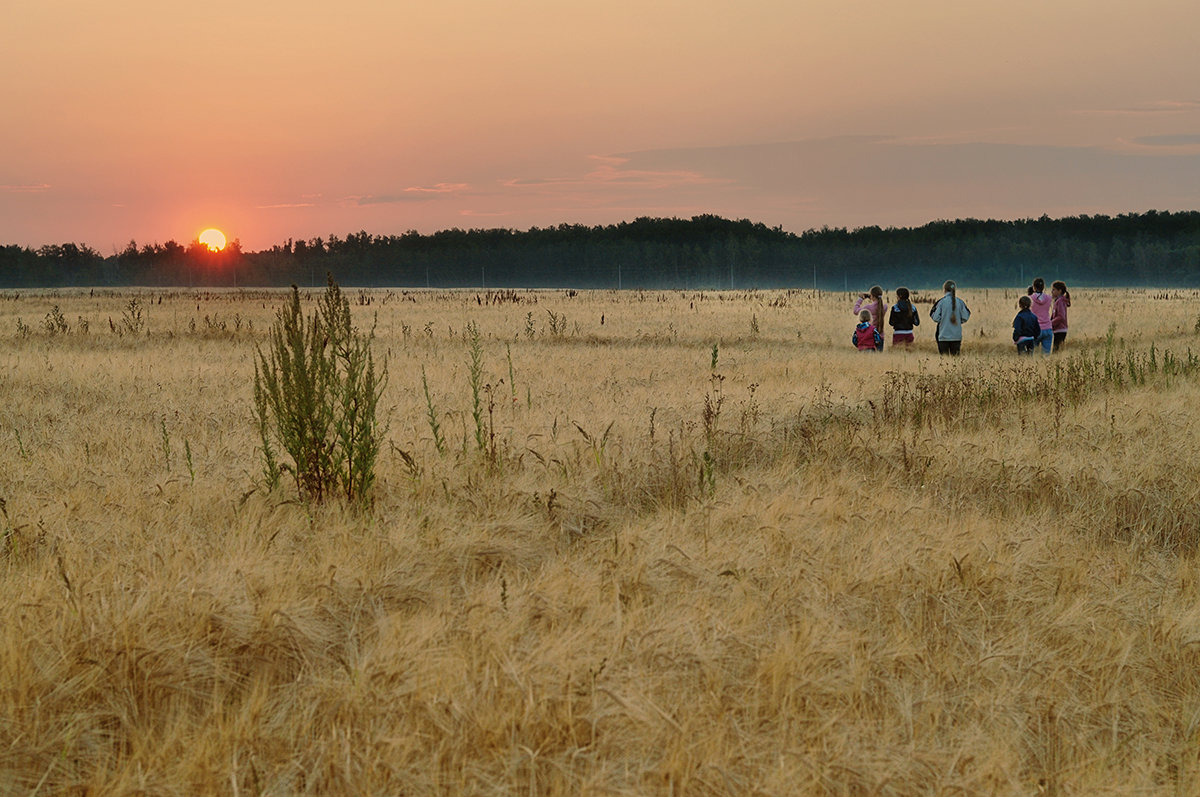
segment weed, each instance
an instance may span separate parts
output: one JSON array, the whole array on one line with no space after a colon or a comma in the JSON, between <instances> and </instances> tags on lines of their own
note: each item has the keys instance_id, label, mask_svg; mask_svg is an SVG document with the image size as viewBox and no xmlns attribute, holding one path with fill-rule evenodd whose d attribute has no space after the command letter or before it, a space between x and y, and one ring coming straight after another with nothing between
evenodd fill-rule
<instances>
[{"instance_id":1,"label":"weed","mask_svg":"<svg viewBox=\"0 0 1200 797\"><path fill-rule=\"evenodd\" d=\"M361 334L351 324L349 304L331 275L316 313L306 319L301 313L298 287L293 286L290 302L277 312L266 353L259 348L254 381L255 407L263 450L264 474L269 485L277 484L281 469L292 473L301 496L318 503L338 492L351 501L364 501L375 478L375 466L384 430L377 419L377 407L386 379L386 364L377 373L370 347L373 333ZM292 460L289 464L278 465L273 444L277 442Z\"/></svg>"},{"instance_id":2,"label":"weed","mask_svg":"<svg viewBox=\"0 0 1200 797\"><path fill-rule=\"evenodd\" d=\"M710 388L704 398L702 417L702 422L707 445L711 449L714 444L717 435L721 411L725 398L723 392L724 375L713 373L710 378Z\"/></svg>"},{"instance_id":3,"label":"weed","mask_svg":"<svg viewBox=\"0 0 1200 797\"><path fill-rule=\"evenodd\" d=\"M426 404L427 418L433 437L435 448L440 456L445 453L445 440L441 431L437 413L433 404L429 388L424 365L421 369L422 383Z\"/></svg>"},{"instance_id":4,"label":"weed","mask_svg":"<svg viewBox=\"0 0 1200 797\"><path fill-rule=\"evenodd\" d=\"M511 351L511 345L506 343L506 353L508 366L510 391L512 404L511 405L514 409L517 403L517 391L515 381L515 374Z\"/></svg>"},{"instance_id":5,"label":"weed","mask_svg":"<svg viewBox=\"0 0 1200 797\"><path fill-rule=\"evenodd\" d=\"M567 318L565 313L559 314L547 309L550 327L549 330L551 337L560 337L567 331Z\"/></svg>"},{"instance_id":6,"label":"weed","mask_svg":"<svg viewBox=\"0 0 1200 797\"><path fill-rule=\"evenodd\" d=\"M188 471L189 472L190 482L194 484L195 480L195 470L193 462L193 458L189 440L185 437L185 460Z\"/></svg>"},{"instance_id":7,"label":"weed","mask_svg":"<svg viewBox=\"0 0 1200 797\"><path fill-rule=\"evenodd\" d=\"M49 335L65 334L70 331L69 325L60 309L59 305L55 304L46 315L43 321L43 325Z\"/></svg>"},{"instance_id":8,"label":"weed","mask_svg":"<svg viewBox=\"0 0 1200 797\"><path fill-rule=\"evenodd\" d=\"M472 416L475 426L475 437L478 451L484 451L486 447L486 436L483 421L483 408L481 396L483 390L482 373L482 344L481 335L477 324L473 321L467 324L465 331L468 343L469 358L468 369L468 375L472 401Z\"/></svg>"},{"instance_id":9,"label":"weed","mask_svg":"<svg viewBox=\"0 0 1200 797\"><path fill-rule=\"evenodd\" d=\"M144 331L146 327L145 315L142 306L137 297L131 297L123 310L120 326L114 329L120 335L128 334L137 335ZM110 318L110 329L113 325Z\"/></svg>"}]
</instances>

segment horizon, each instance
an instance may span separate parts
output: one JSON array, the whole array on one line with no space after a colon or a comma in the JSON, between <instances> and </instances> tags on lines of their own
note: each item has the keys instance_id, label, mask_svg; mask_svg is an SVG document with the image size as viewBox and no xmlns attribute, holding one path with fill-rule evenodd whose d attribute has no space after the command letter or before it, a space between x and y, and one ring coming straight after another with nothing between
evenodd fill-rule
<instances>
[{"instance_id":1,"label":"horizon","mask_svg":"<svg viewBox=\"0 0 1200 797\"><path fill-rule=\"evenodd\" d=\"M473 0L422 9L361 0L336 20L313 0L278 7L218 0L202 8L126 0L101 7L73 0L12 8L0 41L1 88L11 121L0 133L0 240L28 248L71 240L106 254L132 241L191 241L206 228L218 228L247 251L354 230L383 235L463 229L523 229L711 214L799 232L824 228L915 227L946 219L1016 219L1200 208L1200 111L1192 30L1200 29L1200 6L1163 0L1105 9L1082 1L961 4L928 0L891 8L823 0L803 5L760 0L732 8L718 2L645 4L622 0L562 5L538 0L503 8Z\"/></svg>"},{"instance_id":2,"label":"horizon","mask_svg":"<svg viewBox=\"0 0 1200 797\"><path fill-rule=\"evenodd\" d=\"M795 237L827 231L842 231L854 234L867 230L898 231L914 231L937 224L980 223L1011 224L1046 221L1057 222L1072 218L1114 219L1124 217L1143 217L1150 214L1185 215L1200 212L1199 208L1166 211L1155 208L1109 214L1078 214L1058 217L984 218L969 217L932 219L921 224L888 226L871 224L854 227L835 227L827 225L821 228L809 228L797 231L747 218L730 218L707 214L690 218L672 217L641 217L594 225L554 224L521 228L505 227L459 227L438 229L431 232L419 232L412 230L396 233L382 233L362 230L334 232L302 239L288 238L257 249L247 249L236 236L230 236L227 243L229 247L236 247L241 254L259 254L287 244L306 243L318 239L327 244L335 236L343 242L349 236L365 234L374 239L402 238L413 233L427 238L449 232L480 233L499 231L521 234L553 229L563 226L580 226L590 229L600 229L635 223L642 220L691 222L704 216L710 216L724 222L747 223ZM73 245L90 247L94 252L104 258L119 256L130 244L136 244L139 251L147 247L161 247L174 244L185 249L194 246L207 245L198 235L189 240L174 239L137 241L133 239L107 253L83 241L47 241L35 246L16 244L0 241L0 247L15 246L35 252L44 247ZM226 248L224 244L213 251Z\"/></svg>"}]
</instances>

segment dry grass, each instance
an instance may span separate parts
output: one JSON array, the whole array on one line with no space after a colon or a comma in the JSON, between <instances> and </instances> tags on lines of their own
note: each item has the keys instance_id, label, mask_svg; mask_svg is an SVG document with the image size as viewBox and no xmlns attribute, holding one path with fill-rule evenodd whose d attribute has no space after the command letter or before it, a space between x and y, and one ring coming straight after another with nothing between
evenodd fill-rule
<instances>
[{"instance_id":1,"label":"dry grass","mask_svg":"<svg viewBox=\"0 0 1200 797\"><path fill-rule=\"evenodd\" d=\"M1067 356L1018 360L1008 340L1016 293L964 291L974 311L962 359L938 359L924 327L915 351L861 356L850 349L851 303L843 294L517 293L498 303L479 293L369 291L353 309L364 327L378 314L376 353L390 357L389 434L371 512L302 506L290 491L262 494L251 406L253 359L283 292L0 294L0 601L0 793L365 794L1197 793L1200 789L1200 465L1197 421L1200 294L1076 291ZM482 332L488 446L477 447L464 330L473 321ZM118 336L123 310L135 294L145 312L145 330ZM436 451L420 369L447 449ZM72 331L51 333L42 321L56 304Z\"/></svg>"}]
</instances>

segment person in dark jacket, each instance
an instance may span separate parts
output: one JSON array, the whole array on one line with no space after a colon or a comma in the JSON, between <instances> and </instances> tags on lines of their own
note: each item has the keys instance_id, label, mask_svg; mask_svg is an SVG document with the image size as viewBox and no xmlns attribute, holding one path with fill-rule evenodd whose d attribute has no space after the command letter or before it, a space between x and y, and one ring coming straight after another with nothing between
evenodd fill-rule
<instances>
[{"instance_id":1,"label":"person in dark jacket","mask_svg":"<svg viewBox=\"0 0 1200 797\"><path fill-rule=\"evenodd\" d=\"M1018 303L1020 309L1013 322L1013 338L1018 353L1032 355L1041 333L1039 319L1031 310L1032 301L1029 295L1019 297Z\"/></svg>"},{"instance_id":2,"label":"person in dark jacket","mask_svg":"<svg viewBox=\"0 0 1200 797\"><path fill-rule=\"evenodd\" d=\"M898 287L896 291L897 303L893 305L890 311L888 321L893 330L893 347L898 346L912 347L914 339L914 328L920 324L919 314L916 307L911 303L909 290L905 287Z\"/></svg>"}]
</instances>

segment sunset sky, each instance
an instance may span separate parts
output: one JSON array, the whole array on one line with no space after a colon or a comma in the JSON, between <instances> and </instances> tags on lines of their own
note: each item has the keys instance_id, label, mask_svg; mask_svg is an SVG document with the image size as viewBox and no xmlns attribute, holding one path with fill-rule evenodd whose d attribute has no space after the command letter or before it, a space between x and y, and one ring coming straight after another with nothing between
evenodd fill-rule
<instances>
[{"instance_id":1,"label":"sunset sky","mask_svg":"<svg viewBox=\"0 0 1200 797\"><path fill-rule=\"evenodd\" d=\"M214 0L186 4L156 0L10 0L0 20L0 244L87 243L107 255L127 244L193 240L205 227L217 227L252 251L291 239L346 233L611 223L643 216L719 215L760 221L796 232L823 226L909 226L947 217L1005 218L1200 209L1200 4L1191 0L909 0L903 3L850 0L606 0L443 0L421 3L392 0Z\"/></svg>"}]
</instances>

